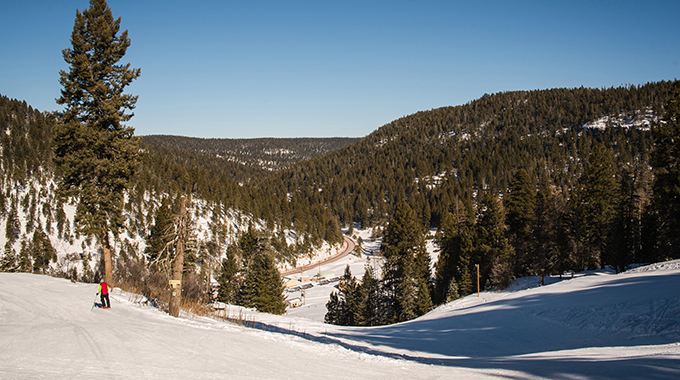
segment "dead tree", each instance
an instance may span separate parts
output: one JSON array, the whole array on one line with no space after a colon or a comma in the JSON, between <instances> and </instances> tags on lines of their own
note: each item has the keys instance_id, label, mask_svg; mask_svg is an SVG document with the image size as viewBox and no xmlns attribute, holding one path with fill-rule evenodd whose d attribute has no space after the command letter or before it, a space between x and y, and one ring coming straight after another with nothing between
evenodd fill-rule
<instances>
[{"instance_id":1,"label":"dead tree","mask_svg":"<svg viewBox=\"0 0 680 380\"><path fill-rule=\"evenodd\" d=\"M176 254L173 266L173 272L171 284L172 293L169 306L169 314L175 317L179 316L181 300L182 282L182 278L184 263L184 252L187 235L187 222L186 199L183 195L180 200L180 207L177 225L177 237L175 254Z\"/></svg>"}]
</instances>

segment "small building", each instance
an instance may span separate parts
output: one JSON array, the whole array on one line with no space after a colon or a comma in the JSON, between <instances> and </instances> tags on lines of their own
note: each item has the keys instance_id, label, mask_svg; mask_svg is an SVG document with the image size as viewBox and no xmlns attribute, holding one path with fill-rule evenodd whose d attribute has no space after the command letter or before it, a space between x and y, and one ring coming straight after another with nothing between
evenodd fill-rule
<instances>
[{"instance_id":1,"label":"small building","mask_svg":"<svg viewBox=\"0 0 680 380\"><path fill-rule=\"evenodd\" d=\"M293 298L286 301L288 302L290 308L295 308L300 307L302 306L302 302L300 298L298 297Z\"/></svg>"},{"instance_id":2,"label":"small building","mask_svg":"<svg viewBox=\"0 0 680 380\"><path fill-rule=\"evenodd\" d=\"M298 286L299 284L297 279L292 279L285 277L283 279L284 285L286 289L292 288Z\"/></svg>"},{"instance_id":3,"label":"small building","mask_svg":"<svg viewBox=\"0 0 680 380\"><path fill-rule=\"evenodd\" d=\"M327 272L322 272L318 274L313 276L311 280L314 282L322 283L326 283L330 282L329 280L334 277L334 272L326 271Z\"/></svg>"}]
</instances>

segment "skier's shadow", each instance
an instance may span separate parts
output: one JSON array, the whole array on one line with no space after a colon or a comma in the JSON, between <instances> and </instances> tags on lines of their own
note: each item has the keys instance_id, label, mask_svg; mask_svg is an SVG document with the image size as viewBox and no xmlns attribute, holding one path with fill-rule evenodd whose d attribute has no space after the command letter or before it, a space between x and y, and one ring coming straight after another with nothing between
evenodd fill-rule
<instances>
[{"instance_id":1,"label":"skier's shadow","mask_svg":"<svg viewBox=\"0 0 680 380\"><path fill-rule=\"evenodd\" d=\"M94 307L97 308L102 308L103 306L103 304L98 302L94 302Z\"/></svg>"}]
</instances>

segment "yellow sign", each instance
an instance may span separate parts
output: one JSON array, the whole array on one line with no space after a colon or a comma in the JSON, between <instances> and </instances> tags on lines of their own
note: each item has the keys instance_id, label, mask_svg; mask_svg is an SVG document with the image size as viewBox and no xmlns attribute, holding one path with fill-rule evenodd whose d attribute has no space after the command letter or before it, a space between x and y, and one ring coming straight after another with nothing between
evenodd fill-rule
<instances>
[{"instance_id":1,"label":"yellow sign","mask_svg":"<svg viewBox=\"0 0 680 380\"><path fill-rule=\"evenodd\" d=\"M181 280L169 280L169 284L174 286L175 285L179 285L177 286L181 285Z\"/></svg>"}]
</instances>

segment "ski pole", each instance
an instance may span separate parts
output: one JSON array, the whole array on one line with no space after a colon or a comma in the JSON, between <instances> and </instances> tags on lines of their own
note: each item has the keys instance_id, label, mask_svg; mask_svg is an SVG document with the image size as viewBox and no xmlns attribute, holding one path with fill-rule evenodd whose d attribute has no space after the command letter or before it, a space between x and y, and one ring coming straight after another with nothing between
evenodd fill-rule
<instances>
[{"instance_id":1,"label":"ski pole","mask_svg":"<svg viewBox=\"0 0 680 380\"><path fill-rule=\"evenodd\" d=\"M99 294L98 292L95 296L95 301L94 299L93 304L91 310L92 311L96 305L97 297Z\"/></svg>"}]
</instances>

